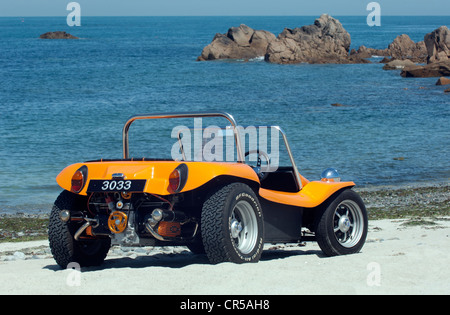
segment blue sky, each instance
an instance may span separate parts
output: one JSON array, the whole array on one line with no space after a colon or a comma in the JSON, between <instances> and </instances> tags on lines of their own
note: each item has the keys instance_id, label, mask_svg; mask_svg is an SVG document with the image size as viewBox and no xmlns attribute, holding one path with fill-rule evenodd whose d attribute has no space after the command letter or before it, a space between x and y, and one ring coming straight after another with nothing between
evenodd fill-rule
<instances>
[{"instance_id":1,"label":"blue sky","mask_svg":"<svg viewBox=\"0 0 450 315\"><path fill-rule=\"evenodd\" d=\"M226 0L222 1L216 0L78 0L82 11L82 16L190 16L255 15L311 15L315 16L325 13L337 16L342 15L367 15L366 6L373 0L318 0L314 1L296 0ZM72 0L0 0L0 16L62 16L67 15L66 6ZM450 16L450 0L379 0L383 15L439 15Z\"/></svg>"}]
</instances>

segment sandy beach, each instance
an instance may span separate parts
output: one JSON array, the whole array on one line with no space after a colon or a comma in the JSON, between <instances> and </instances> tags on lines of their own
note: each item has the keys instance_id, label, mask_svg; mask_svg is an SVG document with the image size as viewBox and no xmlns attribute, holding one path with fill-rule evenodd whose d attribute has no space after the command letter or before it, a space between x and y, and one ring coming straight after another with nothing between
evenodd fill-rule
<instances>
[{"instance_id":1,"label":"sandy beach","mask_svg":"<svg viewBox=\"0 0 450 315\"><path fill-rule=\"evenodd\" d=\"M267 245L260 263L239 265L228 263L210 265L205 256L192 254L185 247L141 248L112 248L104 264L100 267L62 270L51 257L47 241L40 241L0 244L0 294L174 294L211 295L226 294L251 295L359 294L450 294L450 271L447 267L450 256L450 217L443 217L434 220L432 225L423 224L415 225L411 219L379 220L369 222L369 234L363 250L358 254L328 258L323 256L316 243L306 243L306 247L293 244L277 246Z\"/></svg>"}]
</instances>

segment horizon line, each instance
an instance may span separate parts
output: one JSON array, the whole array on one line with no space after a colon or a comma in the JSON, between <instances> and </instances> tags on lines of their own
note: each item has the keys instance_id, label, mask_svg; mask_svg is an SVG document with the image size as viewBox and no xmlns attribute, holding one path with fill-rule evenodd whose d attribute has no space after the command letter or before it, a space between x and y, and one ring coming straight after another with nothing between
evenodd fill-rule
<instances>
[{"instance_id":1,"label":"horizon line","mask_svg":"<svg viewBox=\"0 0 450 315\"><path fill-rule=\"evenodd\" d=\"M367 15L334 15L327 13L320 13L322 14L292 15L82 15L82 17L313 17L320 16L323 14L327 14L331 16L342 17L367 17ZM9 15L4 16L0 15L0 18L25 18L56 17L67 17L67 15L22 15L18 16L14 15L9 16ZM394 15L385 14L381 17L450 17L450 15Z\"/></svg>"}]
</instances>

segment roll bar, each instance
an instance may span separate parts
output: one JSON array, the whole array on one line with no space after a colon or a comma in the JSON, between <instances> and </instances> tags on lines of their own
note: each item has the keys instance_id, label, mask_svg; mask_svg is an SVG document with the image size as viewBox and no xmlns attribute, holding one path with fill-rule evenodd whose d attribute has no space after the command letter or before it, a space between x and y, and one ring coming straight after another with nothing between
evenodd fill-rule
<instances>
[{"instance_id":1,"label":"roll bar","mask_svg":"<svg viewBox=\"0 0 450 315\"><path fill-rule=\"evenodd\" d=\"M175 113L166 113L148 114L138 115L130 117L124 126L122 135L123 139L123 158L128 160L129 156L129 151L128 132L131 124L136 120L151 119L178 118L190 118L213 117L221 117L225 118L232 124L234 131L234 135L236 143L237 150L237 154L238 162L243 163L245 160L241 145L239 131L235 120L233 116L225 112L177 112Z\"/></svg>"},{"instance_id":2,"label":"roll bar","mask_svg":"<svg viewBox=\"0 0 450 315\"><path fill-rule=\"evenodd\" d=\"M289 156L294 172L295 178L299 192L302 188L302 184L299 172L296 165L295 160L294 158L288 142L286 134L282 128L278 126L270 126L273 128L277 129L281 134L286 147L287 152Z\"/></svg>"},{"instance_id":3,"label":"roll bar","mask_svg":"<svg viewBox=\"0 0 450 315\"><path fill-rule=\"evenodd\" d=\"M237 124L234 118L231 114L224 112L177 112L173 113L167 113L145 114L131 116L124 125L122 134L123 146L123 159L129 159L129 136L128 138L129 129L132 123L137 120L152 119L179 118L191 118L214 117L222 117L228 120L233 127L237 153L237 158L239 163L245 163L245 157L242 151L241 141L239 132L239 128L237 128ZM294 172L296 182L299 190L302 189L301 179L285 133L279 126L270 126L273 128L277 129L282 135Z\"/></svg>"}]
</instances>

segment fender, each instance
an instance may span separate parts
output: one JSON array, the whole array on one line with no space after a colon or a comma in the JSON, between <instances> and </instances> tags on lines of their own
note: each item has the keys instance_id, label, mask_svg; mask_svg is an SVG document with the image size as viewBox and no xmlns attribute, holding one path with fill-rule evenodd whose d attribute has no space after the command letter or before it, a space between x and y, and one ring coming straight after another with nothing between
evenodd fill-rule
<instances>
[{"instance_id":1,"label":"fender","mask_svg":"<svg viewBox=\"0 0 450 315\"><path fill-rule=\"evenodd\" d=\"M126 161L118 160L116 161L101 161L72 164L64 169L56 178L58 185L64 189L70 191L71 189L71 180L73 175L78 169L84 165L88 168L88 176L87 181L84 187L78 194L83 195L87 195L87 189L90 180L111 180L114 173L122 173L127 180L140 179L145 179L147 182L143 192L161 195L167 195L171 194L169 188L169 176L179 164L186 164L188 168L188 176L187 181L184 187L179 193L193 190L203 185L219 175L229 175L242 178L253 181L260 185L258 177L251 167L243 163L195 162L171 161Z\"/></svg>"},{"instance_id":2,"label":"fender","mask_svg":"<svg viewBox=\"0 0 450 315\"><path fill-rule=\"evenodd\" d=\"M334 182L312 181L304 186L301 191L294 193L276 191L260 188L259 195L263 198L270 201L282 204L306 208L313 208L318 206L327 200L332 195L336 192L344 188L349 188L355 186L355 182Z\"/></svg>"}]
</instances>

